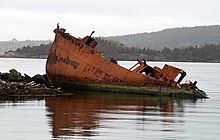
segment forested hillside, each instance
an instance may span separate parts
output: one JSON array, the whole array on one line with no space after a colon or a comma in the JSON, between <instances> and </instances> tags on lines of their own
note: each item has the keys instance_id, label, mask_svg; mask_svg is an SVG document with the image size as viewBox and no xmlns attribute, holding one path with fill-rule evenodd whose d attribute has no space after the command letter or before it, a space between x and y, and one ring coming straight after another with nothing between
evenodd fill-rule
<instances>
[{"instance_id":1,"label":"forested hillside","mask_svg":"<svg viewBox=\"0 0 220 140\"><path fill-rule=\"evenodd\" d=\"M50 44L42 44L38 46L32 46L34 47L28 46L24 46L21 48L17 48L15 51L11 50L7 51L3 56L4 57L19 57L36 58L47 58L48 52L52 44L53 43L48 43ZM112 57L113 56L120 56L120 53L128 52L129 48L118 42L114 41L109 41L103 38L99 37L95 38L95 39L98 43L97 47L96 49L101 52L108 58ZM125 51L126 50L128 51Z\"/></svg>"},{"instance_id":2,"label":"forested hillside","mask_svg":"<svg viewBox=\"0 0 220 140\"><path fill-rule=\"evenodd\" d=\"M148 61L171 61L192 62L220 62L220 45L210 44L204 44L206 45L200 47L196 46L189 46L187 47L170 49L166 47L160 50L156 50L148 48L144 48L142 49L133 47L131 48L124 46L124 45L117 42L106 40L104 38L98 37L100 38L94 38L98 41L98 45L96 49L100 51L106 59L114 58L118 60L135 60L140 59L140 60L144 59ZM25 46L21 49L19 48L15 51L9 51L5 53L4 57L18 57L39 58L47 58L48 52L52 44L51 43L49 44L31 47L27 46Z\"/></svg>"},{"instance_id":3,"label":"forested hillside","mask_svg":"<svg viewBox=\"0 0 220 140\"><path fill-rule=\"evenodd\" d=\"M164 47L172 49L176 48L180 48L190 46L202 46L206 44L220 44L220 28L219 24L214 26L208 26L188 27L182 28L166 29L158 32L146 33L141 33L129 35L119 36L109 37L106 39L111 39L117 41L119 41L125 45L131 48L131 47L144 48L148 48L152 49L159 50L163 49Z\"/></svg>"},{"instance_id":4,"label":"forested hillside","mask_svg":"<svg viewBox=\"0 0 220 140\"><path fill-rule=\"evenodd\" d=\"M14 51L10 50L4 53L3 57L9 57L24 58L47 58L48 52L52 44L53 43L48 43L50 44L42 44L38 46L32 46L34 47L26 46L21 47L23 48L18 48Z\"/></svg>"},{"instance_id":5,"label":"forested hillside","mask_svg":"<svg viewBox=\"0 0 220 140\"><path fill-rule=\"evenodd\" d=\"M15 49L20 48L24 46L39 46L41 44L47 44L53 41L49 40L34 40L18 41L18 40L14 38L15 39L13 39L9 41L0 41L0 55L4 54L6 51L13 50L17 50Z\"/></svg>"}]
</instances>

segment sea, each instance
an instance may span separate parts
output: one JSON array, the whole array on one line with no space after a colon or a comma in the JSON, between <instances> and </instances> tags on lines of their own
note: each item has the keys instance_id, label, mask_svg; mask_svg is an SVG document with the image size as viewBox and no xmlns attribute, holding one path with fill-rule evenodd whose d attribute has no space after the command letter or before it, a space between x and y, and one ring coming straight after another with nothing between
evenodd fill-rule
<instances>
[{"instance_id":1,"label":"sea","mask_svg":"<svg viewBox=\"0 0 220 140\"><path fill-rule=\"evenodd\" d=\"M0 98L0 140L61 140L65 139L90 140L142 140L149 139L172 140L220 140L220 63L204 63L182 62L146 62L152 66L157 66L162 68L164 64L169 64L180 68L187 72L187 76L183 79L183 83L190 79L192 82L197 81L197 86L208 94L209 99L184 99L160 97L148 97L141 95L120 94L112 93L80 92L78 91L72 91L74 95L66 96L39 98L9 99ZM13 68L20 72L23 76L24 73L33 76L36 74L45 74L45 69L46 59L32 59L10 58L0 58L0 72L7 72ZM118 61L119 65L129 68L137 62L135 61Z\"/></svg>"}]
</instances>

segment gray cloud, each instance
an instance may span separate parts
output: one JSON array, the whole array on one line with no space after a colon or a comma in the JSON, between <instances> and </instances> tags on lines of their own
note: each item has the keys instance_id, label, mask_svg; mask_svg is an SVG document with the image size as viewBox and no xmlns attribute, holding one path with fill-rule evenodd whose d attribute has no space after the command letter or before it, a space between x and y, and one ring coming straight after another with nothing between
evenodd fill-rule
<instances>
[{"instance_id":1,"label":"gray cloud","mask_svg":"<svg viewBox=\"0 0 220 140\"><path fill-rule=\"evenodd\" d=\"M6 38L10 38L18 36L23 39L26 35L27 39L33 38L40 39L38 38L46 39L52 36L48 33L40 34L44 31L49 29L58 22L59 22L71 30L80 34L84 34L88 32L88 30L99 30L98 34L101 36L129 34L130 33L146 32L157 31L165 28L169 28L189 26L207 25L220 23L220 18L218 18L220 10L220 5L218 0L141 0L0 0L0 30L5 32L4 36L0 36L0 40L4 40ZM23 32L19 34L20 31L24 31Z\"/></svg>"},{"instance_id":2,"label":"gray cloud","mask_svg":"<svg viewBox=\"0 0 220 140\"><path fill-rule=\"evenodd\" d=\"M158 16L171 15L171 16L196 14L213 12L213 8L219 11L220 5L217 4L219 0L177 0L153 0L155 1L147 0L91 0L0 0L0 8L28 11L46 13L44 12L52 13L83 14L107 15L124 16L147 16L154 15Z\"/></svg>"}]
</instances>

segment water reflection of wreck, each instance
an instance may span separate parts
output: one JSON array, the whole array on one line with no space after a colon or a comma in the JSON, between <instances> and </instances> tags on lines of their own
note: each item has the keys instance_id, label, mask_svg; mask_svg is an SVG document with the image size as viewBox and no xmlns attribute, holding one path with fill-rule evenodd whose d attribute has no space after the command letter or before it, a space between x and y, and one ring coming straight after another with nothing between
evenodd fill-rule
<instances>
[{"instance_id":1,"label":"water reflection of wreck","mask_svg":"<svg viewBox=\"0 0 220 140\"><path fill-rule=\"evenodd\" d=\"M53 137L59 137L66 136L64 137L79 136L83 136L87 137L90 136L99 135L99 131L97 129L106 127L110 127L102 123L103 120L107 120L122 119L117 116L118 114L126 118L123 119L130 119L126 117L130 115L137 116L141 116L134 119L135 123L139 124L145 121L152 121L150 120L146 120L150 118L149 117L145 118L145 116L149 116L154 122L155 120L155 115L158 115L162 117L162 119L156 121L160 121L172 123L176 123L175 120L169 119L175 115L175 108L176 102L169 98L154 98L156 97L145 98L138 96L127 96L127 98L113 94L113 95L88 95L57 98L50 98L46 99L46 105L49 116L51 120L50 125L51 123ZM184 110L178 110L178 112L182 112ZM117 117L112 117L116 114ZM123 125L122 123L117 126ZM178 107L180 109L184 108ZM180 113L177 114L180 116ZM169 118L166 118L167 115Z\"/></svg>"},{"instance_id":2,"label":"water reflection of wreck","mask_svg":"<svg viewBox=\"0 0 220 140\"><path fill-rule=\"evenodd\" d=\"M187 74L183 70L166 64L162 69L157 66L153 67L149 65L144 61L138 61L134 66L129 69L127 69L121 66L117 65L113 58L111 61L104 59L99 51L95 50L97 43L91 36L87 36L82 39L78 39L72 36L68 33L65 33L65 29L60 28L59 29L59 25L54 31L56 35L55 39L51 48L49 52L47 61L46 66L46 73L49 80L54 83L63 86L70 88L70 87L75 89L92 91L90 90L109 92L118 92L135 93L150 94L164 96L181 96L205 98L207 97L205 93L197 88L196 82L192 83L193 82L181 84L181 82L186 75Z\"/></svg>"}]
</instances>

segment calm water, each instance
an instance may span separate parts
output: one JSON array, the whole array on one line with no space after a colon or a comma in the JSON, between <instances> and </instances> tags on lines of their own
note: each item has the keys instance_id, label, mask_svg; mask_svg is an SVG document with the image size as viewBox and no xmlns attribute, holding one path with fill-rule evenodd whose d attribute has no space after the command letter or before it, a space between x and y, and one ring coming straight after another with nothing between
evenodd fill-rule
<instances>
[{"instance_id":1,"label":"calm water","mask_svg":"<svg viewBox=\"0 0 220 140\"><path fill-rule=\"evenodd\" d=\"M99 139L101 140L106 139L134 140L151 139L203 139L220 139L220 73L220 63L175 63L170 63L185 70L189 75L184 79L197 80L200 88L206 91L210 98L205 100L181 100L166 98L148 97L133 95L129 95L102 93L88 93L73 92L77 94L72 96L40 99L34 99L15 101L10 101L0 100L0 139L11 140L27 140L34 139L38 140L57 139L90 139L88 140ZM45 64L46 60L32 59L6 59L0 58L0 72L6 72L13 67L21 72L32 76L38 73L45 74ZM119 64L129 68L135 62L121 62ZM148 62L152 65L163 66L164 62Z\"/></svg>"}]
</instances>

